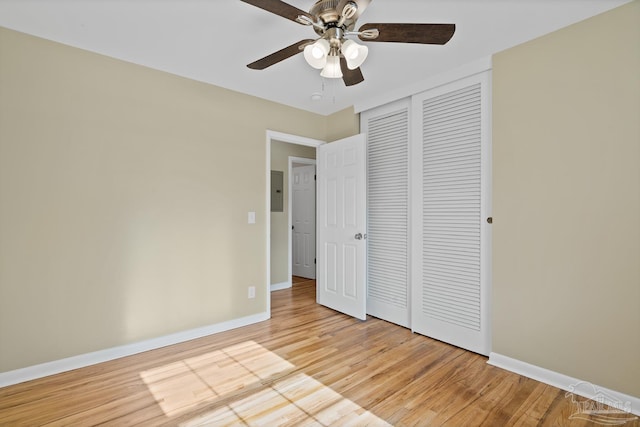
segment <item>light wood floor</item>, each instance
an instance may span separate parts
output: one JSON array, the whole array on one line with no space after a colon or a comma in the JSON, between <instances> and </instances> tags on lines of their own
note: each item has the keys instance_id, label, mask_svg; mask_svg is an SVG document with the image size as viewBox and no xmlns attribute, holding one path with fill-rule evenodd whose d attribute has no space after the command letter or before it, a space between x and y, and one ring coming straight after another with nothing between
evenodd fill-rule
<instances>
[{"instance_id":1,"label":"light wood floor","mask_svg":"<svg viewBox=\"0 0 640 427\"><path fill-rule=\"evenodd\" d=\"M515 425L575 426L598 425L578 418L577 405L560 390L488 365L485 357L412 333L408 330L374 318L361 322L315 304L315 282L297 279L293 288L274 292L272 296L272 319L255 325L10 387L0 389L0 425L47 425L58 426L111 425L115 426L138 425L210 425L277 426L281 425L426 426L510 426ZM624 424L639 426L638 420Z\"/></svg>"}]
</instances>

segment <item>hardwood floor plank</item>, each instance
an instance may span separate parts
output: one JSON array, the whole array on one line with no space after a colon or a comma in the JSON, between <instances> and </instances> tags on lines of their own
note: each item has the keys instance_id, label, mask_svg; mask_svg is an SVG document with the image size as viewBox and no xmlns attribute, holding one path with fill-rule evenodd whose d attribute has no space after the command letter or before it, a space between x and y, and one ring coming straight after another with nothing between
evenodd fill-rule
<instances>
[{"instance_id":1,"label":"hardwood floor plank","mask_svg":"<svg viewBox=\"0 0 640 427\"><path fill-rule=\"evenodd\" d=\"M315 281L294 277L292 288L272 293L272 318L265 322L49 377L0 389L0 425L21 426L119 426L252 426L257 425L280 426L427 426L592 426L594 419L577 419L575 404L563 391L489 365L484 357L417 334L376 318L360 321L318 305L315 301ZM636 419L626 422L625 426L640 426Z\"/></svg>"}]
</instances>

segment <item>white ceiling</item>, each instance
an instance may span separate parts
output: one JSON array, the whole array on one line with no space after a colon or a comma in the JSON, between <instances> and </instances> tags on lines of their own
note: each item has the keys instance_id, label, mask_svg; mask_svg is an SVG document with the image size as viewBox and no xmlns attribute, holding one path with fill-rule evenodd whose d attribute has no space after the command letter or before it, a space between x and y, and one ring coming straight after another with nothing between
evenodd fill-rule
<instances>
[{"instance_id":1,"label":"white ceiling","mask_svg":"<svg viewBox=\"0 0 640 427\"><path fill-rule=\"evenodd\" d=\"M452 40L444 46L386 43L369 43L369 56L362 67L365 82L346 88L341 80L325 80L298 55L261 71L250 70L245 65L300 40L316 37L313 30L237 0L0 0L0 26L5 27L145 66L322 114L329 114L418 82L624 4L630 0L374 0L360 18L357 27L368 22L455 23L457 28ZM290 0L289 3L303 10L309 10L314 0ZM320 101L310 100L314 92L324 93Z\"/></svg>"}]
</instances>

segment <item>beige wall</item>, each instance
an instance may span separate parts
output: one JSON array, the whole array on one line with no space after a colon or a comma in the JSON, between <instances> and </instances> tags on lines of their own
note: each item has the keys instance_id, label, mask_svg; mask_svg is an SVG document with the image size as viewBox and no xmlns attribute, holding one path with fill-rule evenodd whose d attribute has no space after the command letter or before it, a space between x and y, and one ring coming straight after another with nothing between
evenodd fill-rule
<instances>
[{"instance_id":1,"label":"beige wall","mask_svg":"<svg viewBox=\"0 0 640 427\"><path fill-rule=\"evenodd\" d=\"M266 226L265 197L266 157L265 137L267 129L326 140L329 118L324 117L0 28L0 368L2 372L264 312L266 308ZM257 211L257 225L247 225L247 211ZM257 285L257 298L247 300L247 286ZM338 117L339 132L348 132L342 124Z\"/></svg>"},{"instance_id":2,"label":"beige wall","mask_svg":"<svg viewBox=\"0 0 640 427\"><path fill-rule=\"evenodd\" d=\"M288 275L288 264L289 232L288 228L289 214L288 199L289 195L288 184L288 160L289 156L305 158L311 159L315 159L316 151L315 147L311 147L287 143L279 141L273 141L271 145L271 170L283 171L283 212L271 212L271 240L270 245L271 267L270 271L271 279L271 284L278 284L291 281Z\"/></svg>"},{"instance_id":3,"label":"beige wall","mask_svg":"<svg viewBox=\"0 0 640 427\"><path fill-rule=\"evenodd\" d=\"M345 109L328 116L326 134L326 140L330 142L358 134L360 131L360 115L354 113L353 106Z\"/></svg>"},{"instance_id":4,"label":"beige wall","mask_svg":"<svg viewBox=\"0 0 640 427\"><path fill-rule=\"evenodd\" d=\"M640 395L640 175L640 2L636 1L612 11L500 53L494 57L493 80L494 239L493 304L494 314L493 351L523 361L635 396Z\"/></svg>"}]
</instances>

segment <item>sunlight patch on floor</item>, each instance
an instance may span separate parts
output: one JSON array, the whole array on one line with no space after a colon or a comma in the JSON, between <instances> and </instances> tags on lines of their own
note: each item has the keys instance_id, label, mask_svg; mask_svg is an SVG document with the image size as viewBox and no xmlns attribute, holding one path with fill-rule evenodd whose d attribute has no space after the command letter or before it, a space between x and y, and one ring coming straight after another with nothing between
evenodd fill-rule
<instances>
[{"instance_id":1,"label":"sunlight patch on floor","mask_svg":"<svg viewBox=\"0 0 640 427\"><path fill-rule=\"evenodd\" d=\"M180 414L204 403L213 402L238 391L249 387L280 373L290 370L295 366L252 341L248 341L239 344L142 372L140 376L166 415L170 417Z\"/></svg>"},{"instance_id":2,"label":"sunlight patch on floor","mask_svg":"<svg viewBox=\"0 0 640 427\"><path fill-rule=\"evenodd\" d=\"M139 374L166 416L172 418L183 415L190 411L196 411L199 415L179 425L187 427L206 425L329 425L336 423L343 425L363 425L390 426L386 422L313 378L301 372L295 372L295 366L252 340L142 372Z\"/></svg>"},{"instance_id":3,"label":"sunlight patch on floor","mask_svg":"<svg viewBox=\"0 0 640 427\"><path fill-rule=\"evenodd\" d=\"M220 407L182 424L183 427L190 427L208 425L262 425L273 426L290 425L294 426L316 425L391 426L388 423L311 377L302 373L298 373L290 377L275 382L265 389L239 400L235 401L224 407Z\"/></svg>"}]
</instances>

